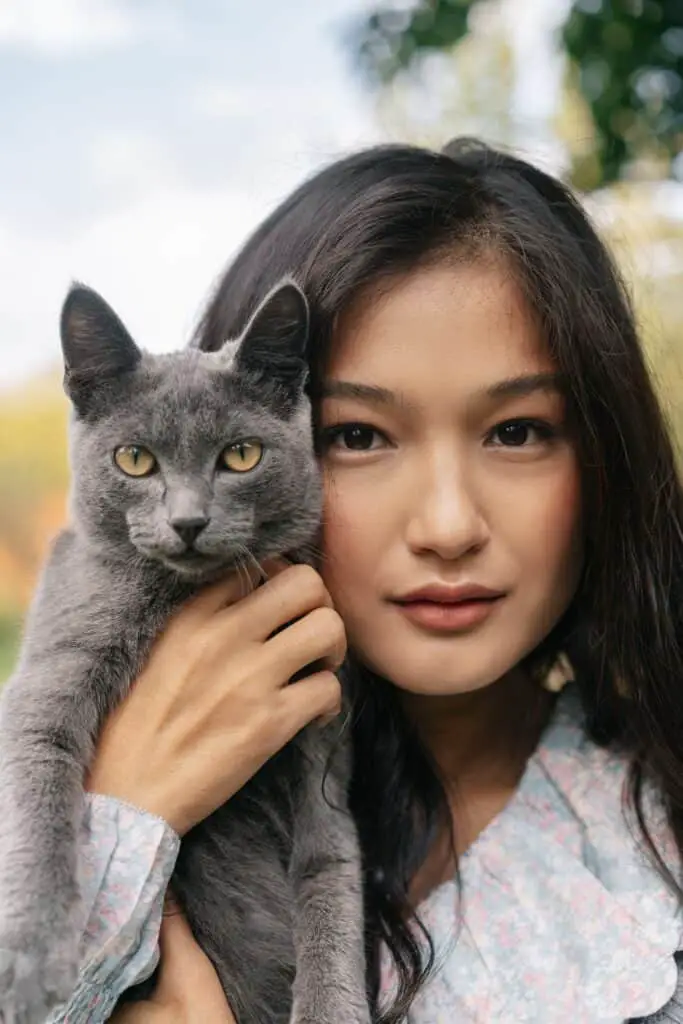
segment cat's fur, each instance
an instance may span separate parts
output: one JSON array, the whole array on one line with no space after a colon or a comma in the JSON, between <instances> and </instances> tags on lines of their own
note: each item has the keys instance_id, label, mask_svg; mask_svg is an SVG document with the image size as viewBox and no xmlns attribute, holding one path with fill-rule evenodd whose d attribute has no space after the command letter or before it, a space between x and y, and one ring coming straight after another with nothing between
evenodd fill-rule
<instances>
[{"instance_id":1,"label":"cat's fur","mask_svg":"<svg viewBox=\"0 0 683 1024\"><path fill-rule=\"evenodd\" d=\"M219 354L190 349L161 357L141 352L111 309L97 294L79 285L70 290L61 315L66 388L73 404L71 525L56 539L31 610L18 666L0 698L0 1010L7 1024L37 1024L73 990L83 923L76 873L83 776L104 718L123 697L169 615L201 585L248 559L252 562L298 549L312 541L320 520L321 488L313 451L310 406L304 391L308 312L305 297L293 282L284 282L266 298L239 340L227 342ZM355 829L345 806L350 757L336 727L311 725L269 762L232 800L183 839L173 887L199 940L214 962L239 1024L283 1024L291 1019L299 1024L367 1024L360 860ZM218 473L217 456L229 442L259 438L266 455L251 473ZM117 445L143 444L157 455L160 471L145 479L125 477L112 461ZM195 543L207 562L184 566L177 560L186 546L170 523L171 519L211 519ZM322 788L328 757L332 767Z\"/></svg>"}]
</instances>

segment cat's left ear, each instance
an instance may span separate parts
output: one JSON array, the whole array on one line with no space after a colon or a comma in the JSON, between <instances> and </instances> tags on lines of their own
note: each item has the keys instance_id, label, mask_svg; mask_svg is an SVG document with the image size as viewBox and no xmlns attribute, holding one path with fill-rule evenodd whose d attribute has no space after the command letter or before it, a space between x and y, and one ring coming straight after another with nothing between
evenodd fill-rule
<instances>
[{"instance_id":1,"label":"cat's left ear","mask_svg":"<svg viewBox=\"0 0 683 1024\"><path fill-rule=\"evenodd\" d=\"M99 386L135 369L142 358L142 353L133 340L118 316L97 292L81 284L74 284L69 291L62 308L60 324L62 349L64 361L64 384L66 392L79 410L87 404L90 396Z\"/></svg>"},{"instance_id":2,"label":"cat's left ear","mask_svg":"<svg viewBox=\"0 0 683 1024\"><path fill-rule=\"evenodd\" d=\"M282 395L294 402L299 398L308 374L306 351L309 333L309 307L304 293L292 279L285 279L266 296L250 320L239 341L234 365L237 370L255 377L265 384L273 384Z\"/></svg>"}]
</instances>

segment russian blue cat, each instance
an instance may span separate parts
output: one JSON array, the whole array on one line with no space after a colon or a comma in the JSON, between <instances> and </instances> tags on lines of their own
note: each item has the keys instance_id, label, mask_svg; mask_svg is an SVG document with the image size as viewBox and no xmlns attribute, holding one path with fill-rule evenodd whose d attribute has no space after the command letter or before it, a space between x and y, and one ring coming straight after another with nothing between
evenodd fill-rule
<instances>
[{"instance_id":1,"label":"russian blue cat","mask_svg":"<svg viewBox=\"0 0 683 1024\"><path fill-rule=\"evenodd\" d=\"M321 487L313 449L310 405L305 392L308 307L296 283L286 280L266 297L241 336L213 354L193 349L156 357L139 349L115 313L95 292L76 284L67 295L60 319L66 390L72 402L71 457L73 471L70 524L54 543L32 606L17 667L0 700L0 1010L7 1024L36 1024L69 995L75 982L83 922L77 875L77 842L83 803L83 779L103 720L126 692L168 616L203 585L242 564L301 550L314 539L320 519ZM361 871L357 837L346 803L350 757L337 726L313 724L280 752L232 800L184 837L172 885L198 939L213 961L239 1024L369 1024L365 985Z\"/></svg>"}]
</instances>

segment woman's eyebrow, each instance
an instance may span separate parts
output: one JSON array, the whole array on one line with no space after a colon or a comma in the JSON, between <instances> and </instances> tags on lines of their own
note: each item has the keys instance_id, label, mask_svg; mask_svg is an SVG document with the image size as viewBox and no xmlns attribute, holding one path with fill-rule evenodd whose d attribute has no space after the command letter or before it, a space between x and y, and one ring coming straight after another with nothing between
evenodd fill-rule
<instances>
[{"instance_id":1,"label":"woman's eyebrow","mask_svg":"<svg viewBox=\"0 0 683 1024\"><path fill-rule=\"evenodd\" d=\"M380 386L340 380L330 379L322 383L319 394L321 398L344 398L358 400L372 405L388 407L405 406L406 402L402 396L390 390Z\"/></svg>"},{"instance_id":2,"label":"woman's eyebrow","mask_svg":"<svg viewBox=\"0 0 683 1024\"><path fill-rule=\"evenodd\" d=\"M549 391L558 392L562 390L561 383L562 379L560 373L550 372L544 372L535 374L522 375L502 380L494 384L485 390L486 396L495 399L522 397L532 394L538 391Z\"/></svg>"}]
</instances>

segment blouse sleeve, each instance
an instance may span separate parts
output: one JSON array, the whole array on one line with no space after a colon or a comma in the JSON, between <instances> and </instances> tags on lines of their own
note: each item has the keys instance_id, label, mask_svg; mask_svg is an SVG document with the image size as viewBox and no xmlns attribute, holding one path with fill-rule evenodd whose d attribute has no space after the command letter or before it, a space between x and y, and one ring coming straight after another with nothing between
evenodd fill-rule
<instances>
[{"instance_id":1,"label":"blouse sleeve","mask_svg":"<svg viewBox=\"0 0 683 1024\"><path fill-rule=\"evenodd\" d=\"M99 1024L108 1020L120 996L125 990L151 976L158 962L158 940L165 894L178 854L180 839L165 821L110 797L88 793L81 832L79 854L79 873L86 923L80 950L81 960L77 985L68 1003L52 1013L46 1024Z\"/></svg>"}]
</instances>

